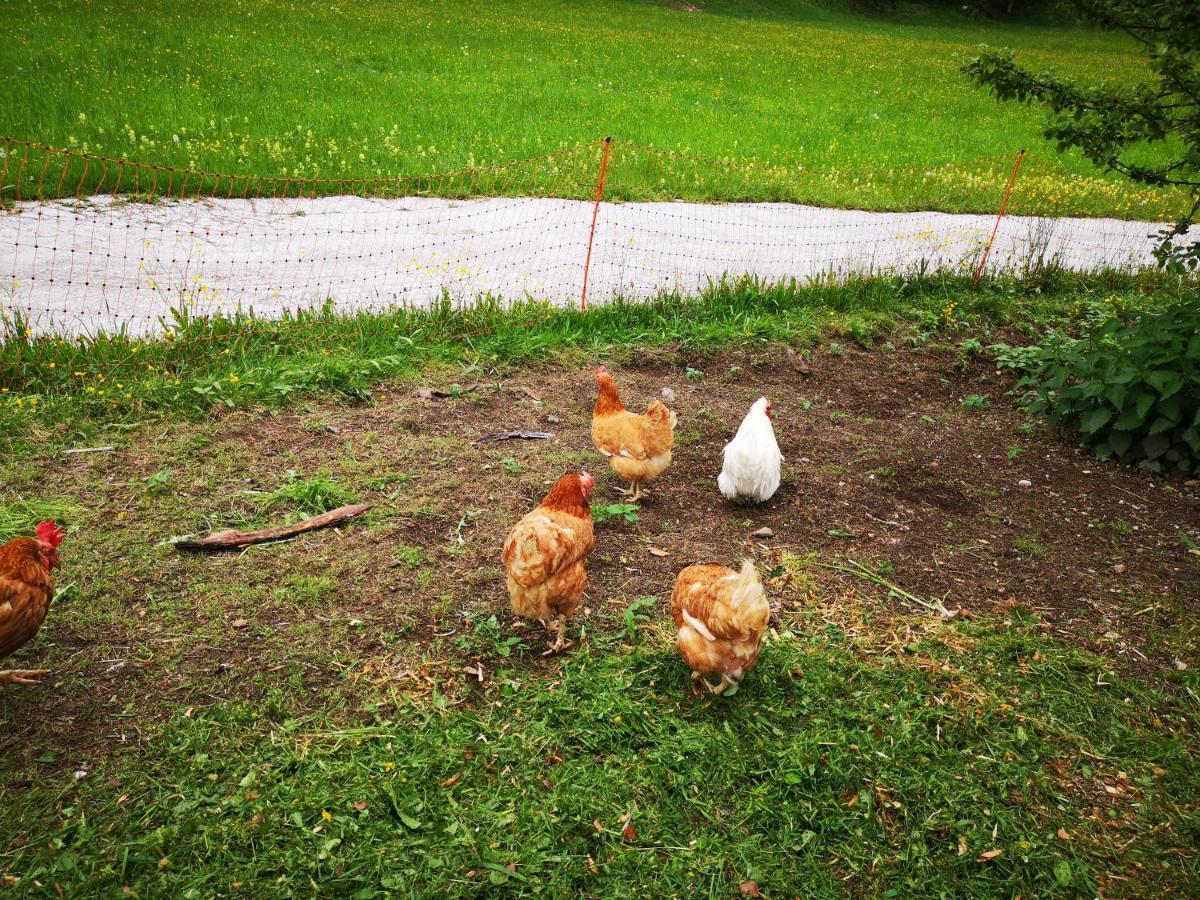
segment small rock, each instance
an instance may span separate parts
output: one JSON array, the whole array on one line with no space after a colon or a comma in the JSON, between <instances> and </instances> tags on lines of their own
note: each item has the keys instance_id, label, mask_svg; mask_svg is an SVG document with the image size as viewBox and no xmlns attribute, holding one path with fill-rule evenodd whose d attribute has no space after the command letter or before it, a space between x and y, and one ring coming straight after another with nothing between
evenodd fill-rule
<instances>
[{"instance_id":1,"label":"small rock","mask_svg":"<svg viewBox=\"0 0 1200 900\"><path fill-rule=\"evenodd\" d=\"M249 623L247 619L240 618L231 622L231 626L235 629L241 629L247 627Z\"/></svg>"},{"instance_id":2,"label":"small rock","mask_svg":"<svg viewBox=\"0 0 1200 900\"><path fill-rule=\"evenodd\" d=\"M678 398L675 393L670 387L663 387L661 390L661 395L664 401L669 404L674 404Z\"/></svg>"},{"instance_id":3,"label":"small rock","mask_svg":"<svg viewBox=\"0 0 1200 900\"><path fill-rule=\"evenodd\" d=\"M1188 667L1187 663L1179 659L1174 659L1174 665L1177 671L1185 671Z\"/></svg>"},{"instance_id":4,"label":"small rock","mask_svg":"<svg viewBox=\"0 0 1200 900\"><path fill-rule=\"evenodd\" d=\"M1022 479L1017 482L1019 486L1024 488L1028 488L1032 487L1032 481L1028 479Z\"/></svg>"},{"instance_id":5,"label":"small rock","mask_svg":"<svg viewBox=\"0 0 1200 900\"><path fill-rule=\"evenodd\" d=\"M1115 574L1119 575L1124 574L1126 570L1126 566L1122 563L1119 563L1112 566L1112 570Z\"/></svg>"},{"instance_id":6,"label":"small rock","mask_svg":"<svg viewBox=\"0 0 1200 900\"><path fill-rule=\"evenodd\" d=\"M546 420L549 424L558 425L562 424L563 421L562 418L555 415L547 415Z\"/></svg>"},{"instance_id":7,"label":"small rock","mask_svg":"<svg viewBox=\"0 0 1200 900\"><path fill-rule=\"evenodd\" d=\"M668 555L668 551L657 547L648 547L648 552L652 555L658 557L665 557Z\"/></svg>"},{"instance_id":8,"label":"small rock","mask_svg":"<svg viewBox=\"0 0 1200 900\"><path fill-rule=\"evenodd\" d=\"M764 526L751 533L751 537L756 537L768 539L774 537L774 531L770 528Z\"/></svg>"}]
</instances>

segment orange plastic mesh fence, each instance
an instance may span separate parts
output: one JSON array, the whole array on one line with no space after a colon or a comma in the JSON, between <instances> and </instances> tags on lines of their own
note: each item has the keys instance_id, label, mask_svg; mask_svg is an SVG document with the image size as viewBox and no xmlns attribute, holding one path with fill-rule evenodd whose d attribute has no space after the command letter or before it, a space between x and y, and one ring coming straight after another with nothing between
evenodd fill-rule
<instances>
[{"instance_id":1,"label":"orange plastic mesh fence","mask_svg":"<svg viewBox=\"0 0 1200 900\"><path fill-rule=\"evenodd\" d=\"M245 331L269 332L278 317L301 309L353 314L447 303L457 307L488 297L507 303L531 297L562 304L579 303L589 242L592 246L587 292L590 303L698 290L723 277L755 276L764 280L843 278L856 273L945 269L970 272L990 233L1014 157L1008 154L931 167L815 168L712 158L612 141L602 202L595 205L604 141L590 141L531 158L451 172L371 179L311 179L229 175L106 158L0 137L0 308L4 343L50 334L65 340L106 335L174 340L182 322L221 317L230 341ZM1070 179L1049 163L1028 157L988 267L992 273L1052 259L1082 268L1144 265L1151 242L1144 222L1031 220L1019 216L1028 202L1053 209L1058 184L1074 185L1064 205L1112 187L1103 179ZM867 213L862 208L905 210L917 196L936 196L944 208L976 208L980 216L950 215L936 211ZM1141 200L1146 218L1170 219L1174 200L1157 195ZM195 353L215 353L212 339L196 340ZM135 351L111 365L140 365ZM19 386L21 374L5 370L0 377Z\"/></svg>"}]
</instances>

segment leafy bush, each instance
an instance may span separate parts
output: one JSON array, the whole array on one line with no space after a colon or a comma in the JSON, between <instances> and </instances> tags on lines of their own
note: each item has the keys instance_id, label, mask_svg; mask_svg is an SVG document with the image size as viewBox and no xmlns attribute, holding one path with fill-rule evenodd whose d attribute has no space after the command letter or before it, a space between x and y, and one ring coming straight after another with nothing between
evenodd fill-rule
<instances>
[{"instance_id":1,"label":"leafy bush","mask_svg":"<svg viewBox=\"0 0 1200 900\"><path fill-rule=\"evenodd\" d=\"M1030 412L1046 414L1051 423L1077 432L1081 442L1102 458L1114 458L1124 463L1137 463L1153 471L1177 471L1185 474L1200 471L1200 304L1185 301L1158 311L1135 313L1130 319L1115 313L1091 322L1079 338L1052 333L1041 346L1029 348L996 347L998 364L1026 373L1018 386L1031 392Z\"/></svg>"}]
</instances>

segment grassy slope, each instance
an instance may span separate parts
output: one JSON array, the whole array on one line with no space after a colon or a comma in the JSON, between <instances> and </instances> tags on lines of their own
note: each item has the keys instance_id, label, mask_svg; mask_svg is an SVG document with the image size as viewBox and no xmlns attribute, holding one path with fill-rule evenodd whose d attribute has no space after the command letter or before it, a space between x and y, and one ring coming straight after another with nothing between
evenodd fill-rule
<instances>
[{"instance_id":1,"label":"grassy slope","mask_svg":"<svg viewBox=\"0 0 1200 900\"><path fill-rule=\"evenodd\" d=\"M419 4L413 0L333 4L200 2L193 4L61 3L0 7L3 103L0 132L116 156L255 175L370 176L443 171L470 164L529 156L606 134L698 154L813 168L923 166L1000 154L1007 158L951 208L993 210L1013 150L1028 145L1057 169L1052 149L1038 138L1039 112L1000 105L969 86L956 69L981 42L1018 47L1023 60L1088 78L1135 77L1146 69L1127 41L1061 24L976 23L952 13L907 12L887 21L807 3L711 2L693 14L656 1ZM1060 177L1039 190L1016 208L1122 215L1164 215L1177 204L1148 197L1134 204L1124 189L1086 191ZM909 207L945 206L946 183L907 184L899 198L846 195L834 185L817 186L809 199ZM680 192L669 166L646 183L667 196ZM722 196L727 183L716 180L689 193ZM590 152L577 173L589 181L595 165ZM1067 160L1067 172L1090 173L1086 164Z\"/></svg>"}]
</instances>

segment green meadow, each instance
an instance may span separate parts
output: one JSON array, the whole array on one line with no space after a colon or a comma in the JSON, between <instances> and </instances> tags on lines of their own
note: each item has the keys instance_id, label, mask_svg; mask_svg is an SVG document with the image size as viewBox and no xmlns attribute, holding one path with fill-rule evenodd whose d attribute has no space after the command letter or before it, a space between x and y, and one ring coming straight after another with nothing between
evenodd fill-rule
<instances>
[{"instance_id":1,"label":"green meadow","mask_svg":"<svg viewBox=\"0 0 1200 900\"><path fill-rule=\"evenodd\" d=\"M998 102L972 87L957 69L983 44L1012 47L1028 63L1086 78L1137 79L1146 69L1130 41L1056 20L1000 23L902 5L888 16L871 16L836 3L715 1L693 5L635 0L596 2L329 2L78 3L64 1L0 6L1 133L94 154L208 171L289 178L370 179L449 171L586 146L568 155L549 187L525 170L516 179L481 181L471 189L484 193L533 189L583 197L594 183L603 135L682 155L645 158L642 150L614 160L614 196L702 199L788 199L871 208L994 211L1017 149L1033 152L1014 200L1014 212L1160 218L1176 214L1184 201L1177 195L1133 189L1074 157L1060 158L1039 135L1040 112ZM455 186L433 183L428 193L452 192Z\"/></svg>"}]
</instances>

